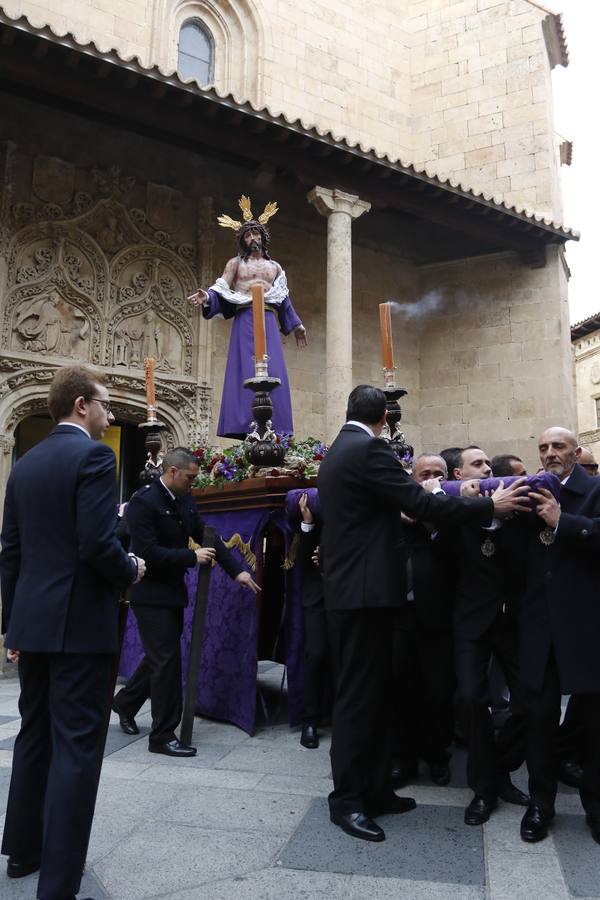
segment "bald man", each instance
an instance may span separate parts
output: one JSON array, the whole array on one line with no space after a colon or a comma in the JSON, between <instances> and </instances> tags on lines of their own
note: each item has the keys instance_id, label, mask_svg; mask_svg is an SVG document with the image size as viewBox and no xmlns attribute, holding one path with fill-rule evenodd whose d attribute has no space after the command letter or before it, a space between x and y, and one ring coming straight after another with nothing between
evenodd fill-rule
<instances>
[{"instance_id":1,"label":"bald man","mask_svg":"<svg viewBox=\"0 0 600 900\"><path fill-rule=\"evenodd\" d=\"M590 450L582 447L580 456L578 461L587 474L594 477L598 475L598 464Z\"/></svg>"},{"instance_id":2,"label":"bald man","mask_svg":"<svg viewBox=\"0 0 600 900\"><path fill-rule=\"evenodd\" d=\"M532 524L527 561L527 584L520 617L521 649L521 676L528 713L527 758L531 803L521 823L521 838L533 843L546 838L553 813L558 780L554 746L561 710L561 693L576 697L583 734L583 773L580 794L593 839L600 844L600 605L598 590L600 583L600 480L589 477L578 463L582 453L574 434L563 427L552 427L543 432L539 439L540 460L544 469L555 474L562 482L559 502L545 488L531 495L537 502L537 516Z\"/></svg>"}]
</instances>

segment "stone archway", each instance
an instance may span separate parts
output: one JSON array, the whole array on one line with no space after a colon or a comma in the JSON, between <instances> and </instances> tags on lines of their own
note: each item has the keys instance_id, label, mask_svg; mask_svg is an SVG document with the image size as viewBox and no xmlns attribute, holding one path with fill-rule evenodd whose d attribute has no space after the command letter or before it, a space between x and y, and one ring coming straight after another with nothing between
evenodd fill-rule
<instances>
[{"instance_id":1,"label":"stone archway","mask_svg":"<svg viewBox=\"0 0 600 900\"><path fill-rule=\"evenodd\" d=\"M0 397L0 503L3 502L5 487L11 468L16 429L20 422L32 414L47 412L47 398L48 388L57 367L44 364L21 365L3 358L0 362ZM159 417L167 426L163 439L166 446L186 446L206 440L212 394L211 388L164 378L156 381L156 389ZM113 371L104 371L104 375L110 394L115 417L122 421L137 424L147 420L144 378Z\"/></svg>"}]
</instances>

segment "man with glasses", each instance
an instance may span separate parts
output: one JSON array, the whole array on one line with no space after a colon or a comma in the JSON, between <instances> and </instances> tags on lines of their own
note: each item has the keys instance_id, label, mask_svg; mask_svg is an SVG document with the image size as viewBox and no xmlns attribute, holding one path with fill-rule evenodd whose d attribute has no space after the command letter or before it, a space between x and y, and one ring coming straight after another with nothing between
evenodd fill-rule
<instances>
[{"instance_id":1,"label":"man with glasses","mask_svg":"<svg viewBox=\"0 0 600 900\"><path fill-rule=\"evenodd\" d=\"M17 461L8 480L1 539L0 568L3 608L3 631L9 659L19 662L21 728L16 740L2 851L9 856L6 875L16 879L40 869L37 897L43 900L74 900L79 890L93 817L115 657L118 650L118 592L144 576L145 561L124 551L116 537L115 495L116 463L113 451L99 441L113 420L106 387L100 375L81 365L60 368L49 386L48 411L57 424L51 434Z\"/></svg>"}]
</instances>

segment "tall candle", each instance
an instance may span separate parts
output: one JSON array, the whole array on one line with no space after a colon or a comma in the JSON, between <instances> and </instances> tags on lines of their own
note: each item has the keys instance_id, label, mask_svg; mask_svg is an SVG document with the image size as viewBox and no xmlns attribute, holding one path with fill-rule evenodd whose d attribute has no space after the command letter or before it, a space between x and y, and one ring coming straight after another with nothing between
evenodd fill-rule
<instances>
[{"instance_id":1,"label":"tall candle","mask_svg":"<svg viewBox=\"0 0 600 900\"><path fill-rule=\"evenodd\" d=\"M391 318L391 304L388 302L379 303L379 305L381 344L383 365L384 369L394 369L394 363L392 337Z\"/></svg>"},{"instance_id":2,"label":"tall candle","mask_svg":"<svg viewBox=\"0 0 600 900\"><path fill-rule=\"evenodd\" d=\"M153 411L155 404L155 395L154 372L156 363L156 359L153 357L146 357L144 360L144 368L147 404L149 412L150 414L151 407Z\"/></svg>"},{"instance_id":3,"label":"tall candle","mask_svg":"<svg viewBox=\"0 0 600 900\"><path fill-rule=\"evenodd\" d=\"M252 305L253 315L254 347L255 363L262 363L266 353L265 313L264 306L264 286L255 283L252 287Z\"/></svg>"}]
</instances>

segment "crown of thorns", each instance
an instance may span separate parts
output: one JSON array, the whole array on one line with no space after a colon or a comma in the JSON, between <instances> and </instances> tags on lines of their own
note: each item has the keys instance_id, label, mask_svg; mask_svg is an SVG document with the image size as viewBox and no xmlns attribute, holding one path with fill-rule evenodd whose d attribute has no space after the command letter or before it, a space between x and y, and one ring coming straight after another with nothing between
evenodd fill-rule
<instances>
[{"instance_id":1,"label":"crown of thorns","mask_svg":"<svg viewBox=\"0 0 600 900\"><path fill-rule=\"evenodd\" d=\"M238 202L243 216L243 221L235 220L229 216L224 214L220 215L217 220L220 227L229 228L238 232L245 222L257 221L262 225L266 225L270 218L278 212L278 207L276 202L271 202L267 203L262 214L255 220L252 213L250 198L242 195Z\"/></svg>"}]
</instances>

